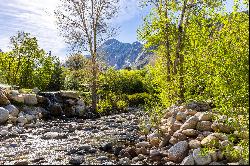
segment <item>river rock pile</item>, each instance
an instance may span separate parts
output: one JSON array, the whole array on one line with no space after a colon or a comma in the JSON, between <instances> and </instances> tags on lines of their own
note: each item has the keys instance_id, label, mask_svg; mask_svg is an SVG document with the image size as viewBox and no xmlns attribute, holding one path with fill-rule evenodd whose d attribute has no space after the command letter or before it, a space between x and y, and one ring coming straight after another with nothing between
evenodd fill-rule
<instances>
[{"instance_id":1,"label":"river rock pile","mask_svg":"<svg viewBox=\"0 0 250 166\"><path fill-rule=\"evenodd\" d=\"M148 135L148 140L137 144L136 147L143 147L142 151L146 154L148 153L152 160L162 164L201 165L205 165L244 164L244 162L241 157L243 148L235 145L242 139L249 139L248 134L248 130L240 134L234 130L232 126L223 123L223 119L224 117L212 112L209 105L204 103L197 103L193 102L185 106L175 106L166 111L165 115L161 121L160 129L159 131L155 130ZM210 149L207 153L202 153L203 148ZM233 150L237 151L237 156L232 155ZM226 148L231 149L226 153L224 153ZM217 120L213 119L218 116Z\"/></svg>"},{"instance_id":2,"label":"river rock pile","mask_svg":"<svg viewBox=\"0 0 250 166\"><path fill-rule=\"evenodd\" d=\"M4 123L13 124L17 124L20 126L31 124L35 124L40 119L45 118L43 119L48 119L52 117L58 117L62 118L64 117L68 118L73 117L90 118L94 116L91 112L87 110L83 101L79 98L79 94L75 92L71 91L48 92L27 94L21 93L17 90L3 89L3 87L0 91L0 124L6 124Z\"/></svg>"}]
</instances>

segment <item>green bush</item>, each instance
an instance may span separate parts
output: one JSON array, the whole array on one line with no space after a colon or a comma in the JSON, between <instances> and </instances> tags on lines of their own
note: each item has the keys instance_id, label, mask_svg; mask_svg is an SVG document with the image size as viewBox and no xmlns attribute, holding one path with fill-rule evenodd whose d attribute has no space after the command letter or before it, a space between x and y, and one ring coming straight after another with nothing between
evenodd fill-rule
<instances>
[{"instance_id":1,"label":"green bush","mask_svg":"<svg viewBox=\"0 0 250 166\"><path fill-rule=\"evenodd\" d=\"M151 96L155 92L154 88L155 87L150 84L151 82L149 80L149 76L147 76L147 71L146 69L140 70L125 70L127 69L119 70L115 70L111 68L105 72L100 75L99 80L100 89L98 91L99 98L100 102L99 107L105 107L105 110L107 106L106 102L112 105L112 109L116 109L121 110L127 107L128 106L141 106L145 104L148 99L149 101L152 97Z\"/></svg>"},{"instance_id":2,"label":"green bush","mask_svg":"<svg viewBox=\"0 0 250 166\"><path fill-rule=\"evenodd\" d=\"M126 96L128 97L129 106L134 106L145 105L147 101L151 99L152 98L150 94L143 92L145 93L137 93L130 95Z\"/></svg>"}]
</instances>

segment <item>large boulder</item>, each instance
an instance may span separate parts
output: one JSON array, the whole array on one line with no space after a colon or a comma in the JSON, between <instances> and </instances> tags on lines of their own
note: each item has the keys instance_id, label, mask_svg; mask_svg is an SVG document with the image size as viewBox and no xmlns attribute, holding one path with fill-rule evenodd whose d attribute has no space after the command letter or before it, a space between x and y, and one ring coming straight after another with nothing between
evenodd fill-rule
<instances>
[{"instance_id":1,"label":"large boulder","mask_svg":"<svg viewBox=\"0 0 250 166\"><path fill-rule=\"evenodd\" d=\"M75 91L60 91L60 95L63 97L76 99L79 98L79 93Z\"/></svg>"},{"instance_id":2,"label":"large boulder","mask_svg":"<svg viewBox=\"0 0 250 166\"><path fill-rule=\"evenodd\" d=\"M190 140L189 143L189 148L192 149L196 149L200 147L201 146L201 142L197 140Z\"/></svg>"},{"instance_id":3,"label":"large boulder","mask_svg":"<svg viewBox=\"0 0 250 166\"><path fill-rule=\"evenodd\" d=\"M187 129L195 129L197 124L199 120L198 117L194 116L191 117L182 125L180 129L184 130Z\"/></svg>"},{"instance_id":4,"label":"large boulder","mask_svg":"<svg viewBox=\"0 0 250 166\"><path fill-rule=\"evenodd\" d=\"M76 115L80 117L83 117L85 114L86 110L85 106L82 106L78 105L77 107L76 105L75 112L76 110Z\"/></svg>"},{"instance_id":5,"label":"large boulder","mask_svg":"<svg viewBox=\"0 0 250 166\"><path fill-rule=\"evenodd\" d=\"M10 105L5 106L4 108L8 110L10 115L14 116L12 117L17 117L19 113L19 111L15 106L10 104Z\"/></svg>"},{"instance_id":6,"label":"large boulder","mask_svg":"<svg viewBox=\"0 0 250 166\"><path fill-rule=\"evenodd\" d=\"M209 153L205 154L202 154L200 148L196 149L193 151L193 157L196 165L207 165L212 162L212 159Z\"/></svg>"},{"instance_id":7,"label":"large boulder","mask_svg":"<svg viewBox=\"0 0 250 166\"><path fill-rule=\"evenodd\" d=\"M5 123L8 119L9 115L9 111L2 107L0 107L0 124L1 124Z\"/></svg>"},{"instance_id":8,"label":"large boulder","mask_svg":"<svg viewBox=\"0 0 250 166\"><path fill-rule=\"evenodd\" d=\"M186 119L187 115L186 114L182 112L178 112L176 116L176 120L184 122Z\"/></svg>"},{"instance_id":9,"label":"large boulder","mask_svg":"<svg viewBox=\"0 0 250 166\"><path fill-rule=\"evenodd\" d=\"M22 94L18 94L20 95L10 95L10 100L17 103L23 104L24 102L24 95Z\"/></svg>"},{"instance_id":10,"label":"large boulder","mask_svg":"<svg viewBox=\"0 0 250 166\"><path fill-rule=\"evenodd\" d=\"M0 89L0 105L6 105L10 104L10 102L6 96L5 91L4 91Z\"/></svg>"},{"instance_id":11,"label":"large boulder","mask_svg":"<svg viewBox=\"0 0 250 166\"><path fill-rule=\"evenodd\" d=\"M201 113L199 117L199 120L202 121L211 121L212 119L212 114L208 112L203 112L205 113Z\"/></svg>"},{"instance_id":12,"label":"large boulder","mask_svg":"<svg viewBox=\"0 0 250 166\"><path fill-rule=\"evenodd\" d=\"M208 135L208 136L204 138L201 142L201 145L205 147L218 147L219 145L219 139L216 137L212 135Z\"/></svg>"},{"instance_id":13,"label":"large boulder","mask_svg":"<svg viewBox=\"0 0 250 166\"><path fill-rule=\"evenodd\" d=\"M30 105L34 105L38 104L38 103L37 99L36 94L24 94L24 104Z\"/></svg>"},{"instance_id":14,"label":"large boulder","mask_svg":"<svg viewBox=\"0 0 250 166\"><path fill-rule=\"evenodd\" d=\"M212 122L208 121L201 121L197 123L196 129L200 131L212 131L211 124L212 126Z\"/></svg>"},{"instance_id":15,"label":"large boulder","mask_svg":"<svg viewBox=\"0 0 250 166\"><path fill-rule=\"evenodd\" d=\"M180 162L184 159L188 152L188 145L187 141L181 141L177 143L168 150L168 159L174 162Z\"/></svg>"},{"instance_id":16,"label":"large boulder","mask_svg":"<svg viewBox=\"0 0 250 166\"><path fill-rule=\"evenodd\" d=\"M17 119L17 122L23 124L25 124L29 121L25 118L27 117L21 116L20 115Z\"/></svg>"},{"instance_id":17,"label":"large boulder","mask_svg":"<svg viewBox=\"0 0 250 166\"><path fill-rule=\"evenodd\" d=\"M194 165L194 163L195 165L194 160L192 155L188 155L190 156L185 157L183 161L182 161L180 165Z\"/></svg>"},{"instance_id":18,"label":"large boulder","mask_svg":"<svg viewBox=\"0 0 250 166\"><path fill-rule=\"evenodd\" d=\"M66 107L66 109L65 107L63 111L66 117L74 117L76 115L76 111L75 107Z\"/></svg>"},{"instance_id":19,"label":"large boulder","mask_svg":"<svg viewBox=\"0 0 250 166\"><path fill-rule=\"evenodd\" d=\"M192 129L186 129L182 131L182 133L189 137L195 137L200 133L196 130Z\"/></svg>"},{"instance_id":20,"label":"large boulder","mask_svg":"<svg viewBox=\"0 0 250 166\"><path fill-rule=\"evenodd\" d=\"M49 110L49 112L50 112L52 116L61 116L63 112L63 111L60 104L56 103L57 104L52 105Z\"/></svg>"}]
</instances>

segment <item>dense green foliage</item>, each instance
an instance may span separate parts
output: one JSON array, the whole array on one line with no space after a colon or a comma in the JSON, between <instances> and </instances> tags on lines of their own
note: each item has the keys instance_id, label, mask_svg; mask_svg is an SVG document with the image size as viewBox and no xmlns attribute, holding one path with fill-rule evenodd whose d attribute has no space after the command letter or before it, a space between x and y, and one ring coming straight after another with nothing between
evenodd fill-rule
<instances>
[{"instance_id":1,"label":"dense green foliage","mask_svg":"<svg viewBox=\"0 0 250 166\"><path fill-rule=\"evenodd\" d=\"M149 101L153 100L157 100L156 93L155 89L150 83L146 70L131 70L123 69L117 71L111 68L102 73L99 80L100 88L98 92L99 98L99 112L107 111L111 111L113 109L123 109L130 105L130 107L137 106L141 106Z\"/></svg>"},{"instance_id":2,"label":"dense green foliage","mask_svg":"<svg viewBox=\"0 0 250 166\"><path fill-rule=\"evenodd\" d=\"M61 79L62 70L60 64L59 59L48 54L42 49L39 48L37 40L35 37L31 37L29 33L19 32L16 36L11 37L10 42L11 40L12 51L4 53L0 53L0 73L1 73L0 77L1 82L9 84L18 86L21 88L32 88L37 87L41 90L46 90L51 89L55 90L57 89L59 90L62 84L62 77Z\"/></svg>"},{"instance_id":3,"label":"dense green foliage","mask_svg":"<svg viewBox=\"0 0 250 166\"><path fill-rule=\"evenodd\" d=\"M162 107L167 107L180 102L188 102L189 100L208 101L212 101L216 106L215 110L226 117L225 123L228 123L240 132L245 131L249 129L249 63L249 15L245 12L239 12L238 7L243 5L239 1L235 1L234 11L230 14L223 11L223 4L218 1L191 1L185 0L180 3L166 0L156 2L157 5L152 9L150 14L145 19L144 25L138 31L139 37L142 41L146 42L145 47L157 46L154 51L157 56L156 62L154 66L150 66L149 72L152 76L152 83L158 85L159 95ZM239 144L245 147L245 156L248 156L248 140L243 140ZM247 7L249 2L244 2Z\"/></svg>"},{"instance_id":4,"label":"dense green foliage","mask_svg":"<svg viewBox=\"0 0 250 166\"><path fill-rule=\"evenodd\" d=\"M66 69L64 72L65 76L64 87L64 89L72 90L85 91L83 92L89 91L89 87L88 86L91 78L91 74L90 69L91 71L91 65L90 60L84 57L83 55L79 54L75 54L71 55L67 58L65 63Z\"/></svg>"}]
</instances>

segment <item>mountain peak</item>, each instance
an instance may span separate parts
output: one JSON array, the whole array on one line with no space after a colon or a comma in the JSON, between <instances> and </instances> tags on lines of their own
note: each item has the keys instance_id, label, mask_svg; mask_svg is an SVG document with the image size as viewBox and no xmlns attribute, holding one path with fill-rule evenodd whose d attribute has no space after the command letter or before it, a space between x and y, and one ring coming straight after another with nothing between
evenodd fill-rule
<instances>
[{"instance_id":1,"label":"mountain peak","mask_svg":"<svg viewBox=\"0 0 250 166\"><path fill-rule=\"evenodd\" d=\"M122 43L116 39L108 39L108 40L103 43L107 45L117 43Z\"/></svg>"},{"instance_id":2,"label":"mountain peak","mask_svg":"<svg viewBox=\"0 0 250 166\"><path fill-rule=\"evenodd\" d=\"M131 66L137 63L136 60L137 59L143 60L149 56L147 54L143 52L143 46L140 42L136 41L131 44L132 43L124 43L119 41L115 39L110 39L105 42L98 48L98 52L100 52L104 55L104 59L107 64L116 68L116 69L120 69L129 66ZM144 58L139 58L139 57L143 57Z\"/></svg>"}]
</instances>

